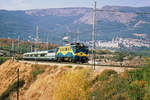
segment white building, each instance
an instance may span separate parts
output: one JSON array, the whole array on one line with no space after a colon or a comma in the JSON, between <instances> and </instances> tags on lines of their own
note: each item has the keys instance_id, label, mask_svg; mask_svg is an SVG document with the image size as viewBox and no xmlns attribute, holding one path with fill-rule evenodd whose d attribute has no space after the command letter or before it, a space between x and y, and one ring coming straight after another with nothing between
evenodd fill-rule
<instances>
[{"instance_id":1,"label":"white building","mask_svg":"<svg viewBox=\"0 0 150 100\"><path fill-rule=\"evenodd\" d=\"M98 41L97 43L97 47L106 48L120 48L120 47L119 43L114 41L110 41L106 42Z\"/></svg>"}]
</instances>

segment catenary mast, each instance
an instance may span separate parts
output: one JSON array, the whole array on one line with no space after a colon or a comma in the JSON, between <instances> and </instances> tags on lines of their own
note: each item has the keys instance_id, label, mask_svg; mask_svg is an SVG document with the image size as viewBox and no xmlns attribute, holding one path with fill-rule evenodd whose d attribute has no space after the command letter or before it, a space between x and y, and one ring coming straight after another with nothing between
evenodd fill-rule
<instances>
[{"instance_id":1,"label":"catenary mast","mask_svg":"<svg viewBox=\"0 0 150 100\"><path fill-rule=\"evenodd\" d=\"M93 15L93 26L92 39L92 62L93 66L92 66L95 71L95 56L96 42L96 1L94 2Z\"/></svg>"}]
</instances>

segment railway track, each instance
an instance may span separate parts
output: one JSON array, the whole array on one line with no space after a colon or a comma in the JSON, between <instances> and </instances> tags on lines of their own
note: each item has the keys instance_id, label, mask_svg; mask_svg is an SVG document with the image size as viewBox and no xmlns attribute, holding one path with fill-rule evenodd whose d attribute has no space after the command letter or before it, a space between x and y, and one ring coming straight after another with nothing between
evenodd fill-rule
<instances>
[{"instance_id":1,"label":"railway track","mask_svg":"<svg viewBox=\"0 0 150 100\"><path fill-rule=\"evenodd\" d=\"M28 63L39 64L52 65L50 64L54 65L52 64L59 65L63 65L76 66L83 66L92 67L93 65L92 64L84 63L85 64L77 63L64 62L60 62L48 61L35 61L23 60L19 60L19 61ZM140 68L142 67L137 67L127 66L123 66L111 65L107 65L95 64L96 67L106 67L110 68L108 67L122 68L133 68L131 69L135 68L133 69Z\"/></svg>"},{"instance_id":2,"label":"railway track","mask_svg":"<svg viewBox=\"0 0 150 100\"><path fill-rule=\"evenodd\" d=\"M61 62L61 63L49 61L31 61L23 60L19 60L19 62L27 63L34 64L44 65L57 66L61 67L65 66L80 67L92 67L92 65L90 64L77 64L73 63ZM138 68L140 67L128 67L130 66L125 67L121 66L122 67L118 66L110 66L106 65L108 66L100 65L96 65L95 68L96 73L97 72L101 72L107 69L114 70L119 73L124 72L124 71Z\"/></svg>"}]
</instances>

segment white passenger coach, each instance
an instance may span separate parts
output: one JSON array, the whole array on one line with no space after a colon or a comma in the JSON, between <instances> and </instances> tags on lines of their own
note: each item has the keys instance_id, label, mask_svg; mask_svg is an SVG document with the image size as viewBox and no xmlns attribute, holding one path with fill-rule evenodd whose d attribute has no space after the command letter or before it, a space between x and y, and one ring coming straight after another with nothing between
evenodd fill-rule
<instances>
[{"instance_id":1,"label":"white passenger coach","mask_svg":"<svg viewBox=\"0 0 150 100\"><path fill-rule=\"evenodd\" d=\"M23 59L30 60L56 60L56 56L55 58L56 54L55 51L57 50L53 49L52 50L40 51L38 51L26 53L23 54Z\"/></svg>"}]
</instances>

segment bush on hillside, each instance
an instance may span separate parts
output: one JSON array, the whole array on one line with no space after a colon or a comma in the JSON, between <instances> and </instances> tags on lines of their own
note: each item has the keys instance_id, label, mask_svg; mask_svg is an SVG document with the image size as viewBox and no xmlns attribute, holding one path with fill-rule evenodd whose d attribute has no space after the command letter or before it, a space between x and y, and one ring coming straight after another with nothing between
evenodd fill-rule
<instances>
[{"instance_id":1,"label":"bush on hillside","mask_svg":"<svg viewBox=\"0 0 150 100\"><path fill-rule=\"evenodd\" d=\"M117 72L113 70L104 70L101 74L97 76L98 80L101 81L107 80L112 76L117 74Z\"/></svg>"},{"instance_id":2,"label":"bush on hillside","mask_svg":"<svg viewBox=\"0 0 150 100\"><path fill-rule=\"evenodd\" d=\"M97 80L92 86L92 89L91 94L92 100L128 100L129 97L125 95L128 93L126 92L127 86L126 88L127 81L121 78L118 73L112 70L104 70L101 74L96 77L96 81Z\"/></svg>"},{"instance_id":3,"label":"bush on hillside","mask_svg":"<svg viewBox=\"0 0 150 100\"><path fill-rule=\"evenodd\" d=\"M8 58L4 57L0 57L0 65L5 62Z\"/></svg>"},{"instance_id":4,"label":"bush on hillside","mask_svg":"<svg viewBox=\"0 0 150 100\"><path fill-rule=\"evenodd\" d=\"M132 100L144 100L144 97L146 93L145 88L146 82L142 80L138 81L140 80L136 80L136 81L131 82L131 84L129 84L129 88L128 93L131 99Z\"/></svg>"},{"instance_id":5,"label":"bush on hillside","mask_svg":"<svg viewBox=\"0 0 150 100\"><path fill-rule=\"evenodd\" d=\"M96 51L96 53L101 55L106 54L111 54L112 52L108 50L100 50Z\"/></svg>"},{"instance_id":6,"label":"bush on hillside","mask_svg":"<svg viewBox=\"0 0 150 100\"><path fill-rule=\"evenodd\" d=\"M33 80L36 80L37 76L38 75L43 73L44 71L45 73L45 68L47 67L39 65L35 64L37 65L32 65L33 68L32 73Z\"/></svg>"},{"instance_id":7,"label":"bush on hillside","mask_svg":"<svg viewBox=\"0 0 150 100\"><path fill-rule=\"evenodd\" d=\"M44 72L44 70L36 70L32 72L32 76L34 80L38 77L36 76Z\"/></svg>"},{"instance_id":8,"label":"bush on hillside","mask_svg":"<svg viewBox=\"0 0 150 100\"><path fill-rule=\"evenodd\" d=\"M127 54L124 52L115 52L115 54L114 58L117 62L118 61L122 62L125 56L126 58Z\"/></svg>"},{"instance_id":9,"label":"bush on hillside","mask_svg":"<svg viewBox=\"0 0 150 100\"><path fill-rule=\"evenodd\" d=\"M99 77L102 75L103 77L101 78L93 84L92 90L94 90L91 93L92 100L150 100L150 69L150 65L148 65L140 69L134 70L130 70L123 73L125 75L123 76L120 74L114 74L112 75L108 72L113 72L111 71L105 71L100 74Z\"/></svg>"}]
</instances>

